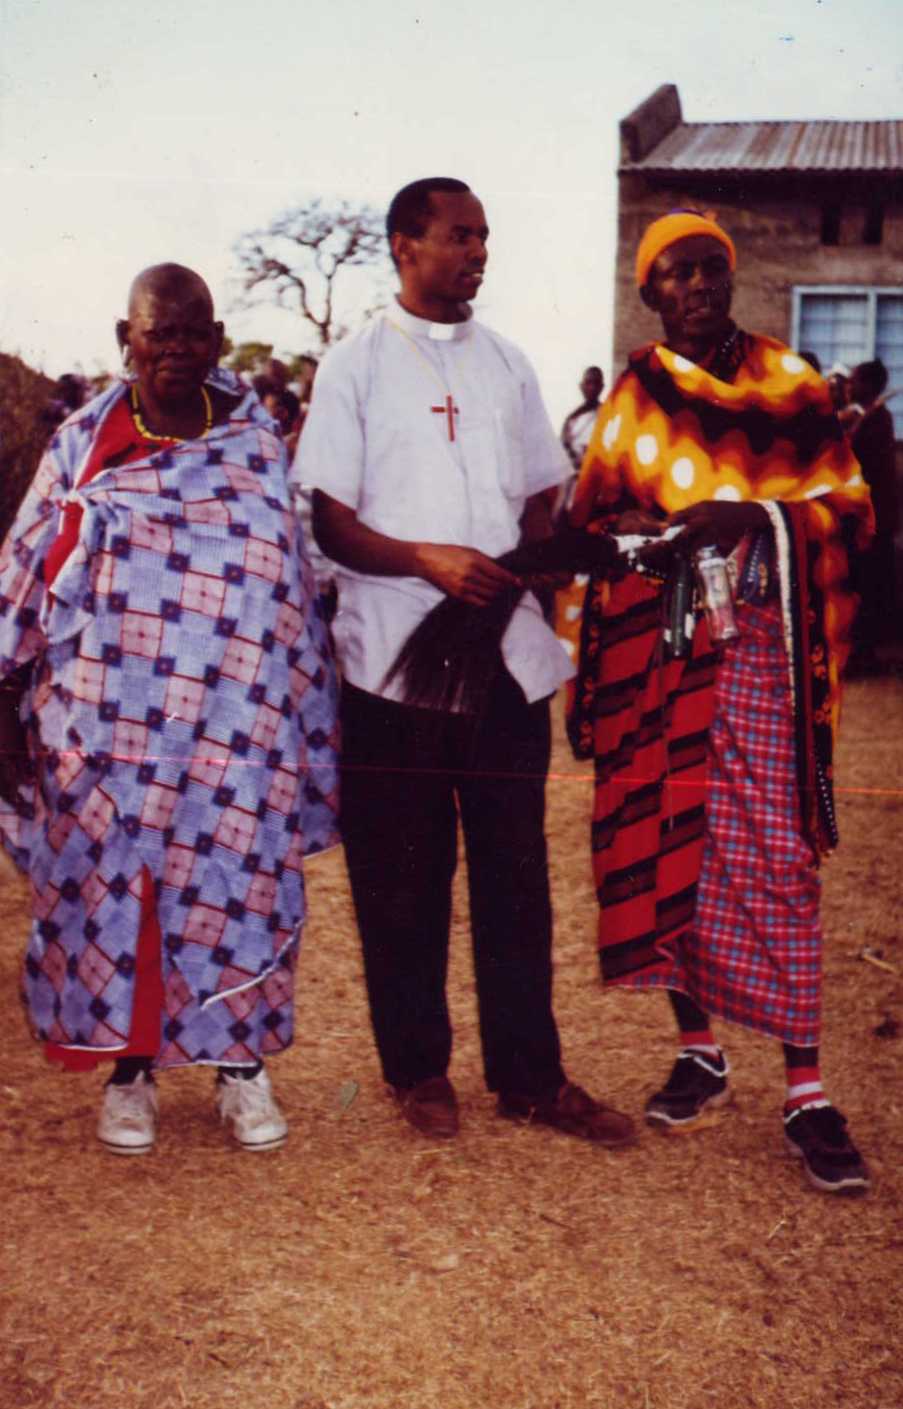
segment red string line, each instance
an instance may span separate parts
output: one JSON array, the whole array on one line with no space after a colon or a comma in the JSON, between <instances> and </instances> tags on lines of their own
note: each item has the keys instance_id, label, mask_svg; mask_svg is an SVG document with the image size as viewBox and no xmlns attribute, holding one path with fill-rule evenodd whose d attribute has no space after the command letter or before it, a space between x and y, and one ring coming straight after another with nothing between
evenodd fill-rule
<instances>
[{"instance_id":1,"label":"red string line","mask_svg":"<svg viewBox=\"0 0 903 1409\"><path fill-rule=\"evenodd\" d=\"M547 773L504 770L481 770L461 768L395 768L382 765L351 765L338 763L341 772L394 774L399 776L495 778L519 778L595 786L593 773L551 771ZM134 766L146 763L167 763L172 765L191 761L197 766L248 767L271 767L262 759L246 759L229 752L222 754L196 755L108 754L104 761ZM903 798L903 788L860 787L835 784L834 791L837 795ZM607 782L630 786L646 786L658 780L647 776L615 774ZM79 750L44 750L40 751L39 758L54 754L60 758L74 756L87 760L88 755ZM303 772L333 771L338 764L305 761ZM700 783L672 777L668 781L671 788L689 787L698 790ZM21 750L0 750L0 761L6 758L27 756L34 761L34 756Z\"/></svg>"}]
</instances>

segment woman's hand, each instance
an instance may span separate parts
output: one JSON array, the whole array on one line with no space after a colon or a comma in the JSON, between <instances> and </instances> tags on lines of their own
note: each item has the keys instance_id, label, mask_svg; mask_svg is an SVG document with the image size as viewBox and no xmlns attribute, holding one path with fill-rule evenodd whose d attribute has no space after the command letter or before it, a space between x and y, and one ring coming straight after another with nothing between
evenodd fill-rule
<instances>
[{"instance_id":1,"label":"woman's hand","mask_svg":"<svg viewBox=\"0 0 903 1409\"><path fill-rule=\"evenodd\" d=\"M667 526L666 522L638 509L629 509L620 515L616 522L612 531L617 535L639 535L649 537L659 537Z\"/></svg>"},{"instance_id":2,"label":"woman's hand","mask_svg":"<svg viewBox=\"0 0 903 1409\"><path fill-rule=\"evenodd\" d=\"M740 502L711 500L702 502L680 511L670 517L669 524L685 526L680 538L680 545L692 551L704 546L716 545L725 553L729 553L745 534L770 528L769 515L761 504L751 501Z\"/></svg>"}]
</instances>

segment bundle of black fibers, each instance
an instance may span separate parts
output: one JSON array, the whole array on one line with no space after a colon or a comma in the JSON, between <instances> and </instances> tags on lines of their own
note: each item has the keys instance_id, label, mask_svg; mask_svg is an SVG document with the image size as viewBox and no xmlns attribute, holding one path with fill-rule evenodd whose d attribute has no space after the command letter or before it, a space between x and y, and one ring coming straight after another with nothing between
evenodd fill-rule
<instances>
[{"instance_id":1,"label":"bundle of black fibers","mask_svg":"<svg viewBox=\"0 0 903 1409\"><path fill-rule=\"evenodd\" d=\"M520 580L516 587L500 592L488 605L479 607L448 596L431 610L406 641L386 675L384 687L397 678L402 682L404 702L408 705L474 714L481 714L493 684L503 666L501 642L518 602L534 580L553 574L605 572L617 557L617 547L609 535L567 528L546 539L520 546L495 560Z\"/></svg>"}]
</instances>

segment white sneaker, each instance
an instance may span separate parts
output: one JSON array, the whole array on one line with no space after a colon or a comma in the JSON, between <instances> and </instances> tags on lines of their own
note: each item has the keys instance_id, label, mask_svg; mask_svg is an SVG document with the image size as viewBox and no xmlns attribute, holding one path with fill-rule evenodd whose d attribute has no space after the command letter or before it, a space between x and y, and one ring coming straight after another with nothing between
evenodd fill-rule
<instances>
[{"instance_id":1,"label":"white sneaker","mask_svg":"<svg viewBox=\"0 0 903 1409\"><path fill-rule=\"evenodd\" d=\"M129 1155L148 1153L154 1145L158 1102L155 1084L144 1072L139 1072L133 1082L127 1085L108 1084L105 1088L102 1106L97 1125L97 1137L113 1153Z\"/></svg>"},{"instance_id":2,"label":"white sneaker","mask_svg":"<svg viewBox=\"0 0 903 1409\"><path fill-rule=\"evenodd\" d=\"M217 1089L217 1106L223 1123L232 1122L232 1132L239 1145L245 1150L260 1151L275 1149L283 1144L288 1132L288 1126L273 1096L269 1078L265 1069L261 1068L257 1075L251 1078L220 1076Z\"/></svg>"}]
</instances>

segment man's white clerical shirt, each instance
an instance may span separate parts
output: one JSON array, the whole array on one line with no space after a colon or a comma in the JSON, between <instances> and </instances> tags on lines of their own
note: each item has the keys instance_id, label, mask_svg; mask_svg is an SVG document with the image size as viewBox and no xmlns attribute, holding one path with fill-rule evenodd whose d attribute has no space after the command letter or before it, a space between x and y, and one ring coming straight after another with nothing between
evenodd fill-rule
<instances>
[{"instance_id":1,"label":"man's white clerical shirt","mask_svg":"<svg viewBox=\"0 0 903 1409\"><path fill-rule=\"evenodd\" d=\"M571 468L549 421L532 367L518 348L476 321L437 325L409 314L397 303L329 351L317 371L312 401L291 475L295 482L321 491L355 511L359 521L375 531L396 539L471 546L495 558L519 544L521 519L527 498L564 481ZM357 687L393 700L401 697L398 681L385 687L384 678L406 638L443 594L421 578L368 575L338 566L339 610L334 629L344 678ZM516 610L501 644L505 664L531 702L549 695L575 672L529 592Z\"/></svg>"}]
</instances>

